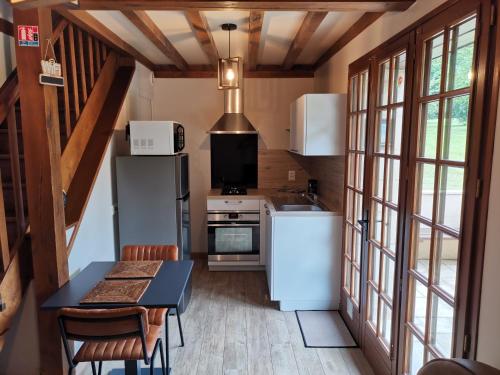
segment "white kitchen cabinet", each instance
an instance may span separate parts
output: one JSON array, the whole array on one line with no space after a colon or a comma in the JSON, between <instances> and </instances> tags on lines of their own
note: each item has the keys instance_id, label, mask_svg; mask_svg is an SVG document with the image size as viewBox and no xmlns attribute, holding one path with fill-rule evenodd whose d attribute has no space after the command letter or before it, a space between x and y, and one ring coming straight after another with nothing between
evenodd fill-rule
<instances>
[{"instance_id":1,"label":"white kitchen cabinet","mask_svg":"<svg viewBox=\"0 0 500 375\"><path fill-rule=\"evenodd\" d=\"M266 234L266 269L268 285L271 300L275 300L273 290L273 242L273 216L271 216L269 208L267 209L265 218Z\"/></svg>"},{"instance_id":2,"label":"white kitchen cabinet","mask_svg":"<svg viewBox=\"0 0 500 375\"><path fill-rule=\"evenodd\" d=\"M290 122L290 146L289 151L306 156L326 156L345 155L346 113L347 97L345 94L305 94L291 104Z\"/></svg>"},{"instance_id":3,"label":"white kitchen cabinet","mask_svg":"<svg viewBox=\"0 0 500 375\"><path fill-rule=\"evenodd\" d=\"M271 300L278 301L282 311L326 309L338 309L340 297L341 265L341 236L342 216L309 216L300 214L296 216L267 216L267 236L268 240L266 269Z\"/></svg>"},{"instance_id":4,"label":"white kitchen cabinet","mask_svg":"<svg viewBox=\"0 0 500 375\"><path fill-rule=\"evenodd\" d=\"M266 236L267 230L267 226L266 213L268 210L268 206L265 200L260 200L260 264L265 266L266 262L267 234Z\"/></svg>"}]
</instances>

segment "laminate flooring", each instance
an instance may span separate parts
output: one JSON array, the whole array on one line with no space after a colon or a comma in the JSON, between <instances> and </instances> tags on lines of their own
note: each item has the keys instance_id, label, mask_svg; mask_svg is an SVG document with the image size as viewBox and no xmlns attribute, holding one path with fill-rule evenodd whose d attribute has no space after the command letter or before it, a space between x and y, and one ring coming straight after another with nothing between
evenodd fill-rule
<instances>
[{"instance_id":1,"label":"laminate flooring","mask_svg":"<svg viewBox=\"0 0 500 375\"><path fill-rule=\"evenodd\" d=\"M207 375L211 374L272 375L373 375L372 370L359 349L325 349L305 348L294 312L280 312L274 302L269 301L265 272L209 272L206 263L200 261L195 264L193 276L193 288L191 301L185 313L181 315L184 332L185 346L181 348L176 318L171 315L168 320L169 330L170 364L172 368L172 375ZM103 365L103 374L108 374L110 369L123 367L123 362L108 362ZM81 374L91 374L90 368L82 366ZM157 366L161 365L157 357Z\"/></svg>"}]
</instances>

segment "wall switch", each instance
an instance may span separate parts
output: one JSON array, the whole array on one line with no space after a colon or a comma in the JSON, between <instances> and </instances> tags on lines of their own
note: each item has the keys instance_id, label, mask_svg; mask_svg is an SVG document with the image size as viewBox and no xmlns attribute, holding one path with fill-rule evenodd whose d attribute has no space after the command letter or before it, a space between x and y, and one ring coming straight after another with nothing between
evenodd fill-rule
<instances>
[{"instance_id":1,"label":"wall switch","mask_svg":"<svg viewBox=\"0 0 500 375\"><path fill-rule=\"evenodd\" d=\"M289 170L288 173L288 181L295 181L296 177L296 173L295 170Z\"/></svg>"}]
</instances>

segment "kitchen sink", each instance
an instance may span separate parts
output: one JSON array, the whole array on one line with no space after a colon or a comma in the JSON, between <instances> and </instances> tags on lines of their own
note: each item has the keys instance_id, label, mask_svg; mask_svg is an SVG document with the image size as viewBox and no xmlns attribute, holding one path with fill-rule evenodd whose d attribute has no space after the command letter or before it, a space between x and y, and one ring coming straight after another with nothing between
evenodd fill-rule
<instances>
[{"instance_id":1,"label":"kitchen sink","mask_svg":"<svg viewBox=\"0 0 500 375\"><path fill-rule=\"evenodd\" d=\"M282 204L277 207L277 211L322 211L324 210L320 207L316 205L312 204Z\"/></svg>"}]
</instances>

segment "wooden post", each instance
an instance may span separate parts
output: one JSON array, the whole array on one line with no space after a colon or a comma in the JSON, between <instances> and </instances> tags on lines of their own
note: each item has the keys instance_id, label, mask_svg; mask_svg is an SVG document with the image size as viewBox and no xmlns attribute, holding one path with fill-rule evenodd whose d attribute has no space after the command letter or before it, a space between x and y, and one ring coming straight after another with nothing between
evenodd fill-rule
<instances>
[{"instance_id":1,"label":"wooden post","mask_svg":"<svg viewBox=\"0 0 500 375\"><path fill-rule=\"evenodd\" d=\"M65 231L64 212L60 164L61 157L57 95L56 87L43 86L38 83L38 76L41 70L40 61L44 54L47 40L51 37L52 31L51 11L48 7L28 10L14 10L14 30L19 25L35 25L39 27L40 47L20 47L16 35L16 56L19 79L23 137L24 147L29 220L31 229L33 267L37 304L39 305L68 280L68 272ZM62 346L55 314L38 310L38 331L40 346L40 374L49 375L61 375L65 370L66 363L62 355Z\"/></svg>"}]
</instances>

